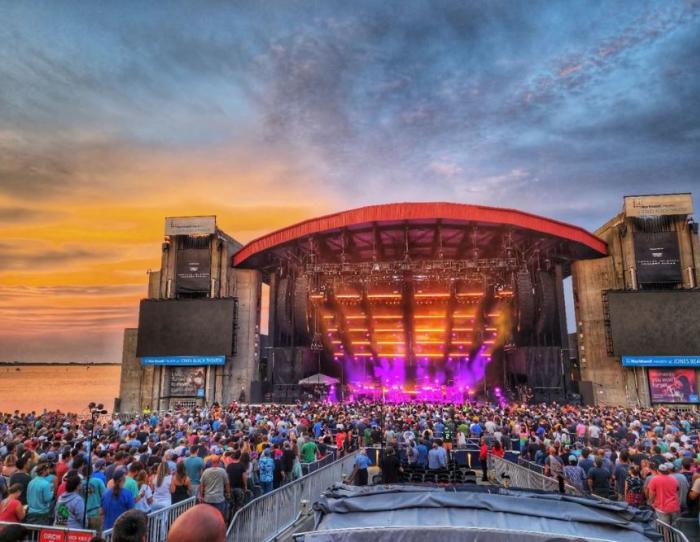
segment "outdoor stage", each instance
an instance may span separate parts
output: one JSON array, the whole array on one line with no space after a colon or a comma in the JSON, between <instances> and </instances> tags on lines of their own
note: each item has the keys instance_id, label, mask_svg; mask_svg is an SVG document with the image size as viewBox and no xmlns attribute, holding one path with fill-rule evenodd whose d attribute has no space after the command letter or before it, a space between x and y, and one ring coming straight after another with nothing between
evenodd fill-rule
<instances>
[{"instance_id":1,"label":"outdoor stage","mask_svg":"<svg viewBox=\"0 0 700 542\"><path fill-rule=\"evenodd\" d=\"M569 275L572 261L605 256L606 243L580 228L515 210L446 203L402 203L365 207L302 222L257 239L241 249L233 258L234 267L258 269L270 286L270 334L261 369L264 391L277 400L287 399L300 380L313 372L334 376L340 384L327 387L329 398L366 398L394 401L417 400L459 402L478 396L494 399L520 386L565 391L568 372L562 352L567 342L562 280Z\"/></svg>"}]
</instances>

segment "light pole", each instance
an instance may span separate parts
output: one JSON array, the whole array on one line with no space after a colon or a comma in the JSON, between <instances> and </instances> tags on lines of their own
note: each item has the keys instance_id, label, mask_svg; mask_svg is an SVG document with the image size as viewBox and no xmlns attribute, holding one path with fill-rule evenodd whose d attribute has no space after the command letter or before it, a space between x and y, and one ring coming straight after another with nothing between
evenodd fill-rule
<instances>
[{"instance_id":1,"label":"light pole","mask_svg":"<svg viewBox=\"0 0 700 542\"><path fill-rule=\"evenodd\" d=\"M88 444L88 449L87 472L85 490L85 497L83 521L83 526L87 529L87 502L90 490L90 482L92 459L92 448L94 436L95 425L97 418L101 415L107 414L107 411L102 403L97 404L93 402L89 402L88 408L90 411L91 420L90 437Z\"/></svg>"}]
</instances>

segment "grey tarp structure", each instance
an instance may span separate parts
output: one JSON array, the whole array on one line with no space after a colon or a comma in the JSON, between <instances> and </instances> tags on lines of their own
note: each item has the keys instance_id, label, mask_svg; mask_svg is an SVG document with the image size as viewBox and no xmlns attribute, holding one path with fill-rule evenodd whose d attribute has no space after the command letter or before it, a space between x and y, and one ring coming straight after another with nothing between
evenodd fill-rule
<instances>
[{"instance_id":1,"label":"grey tarp structure","mask_svg":"<svg viewBox=\"0 0 700 542\"><path fill-rule=\"evenodd\" d=\"M646 542L659 540L660 536L654 526L652 512L635 509L626 504L565 495L516 490L508 490L470 486L446 490L433 487L409 486L379 486L359 488L337 484L314 505L316 516L316 531L305 535L304 542L424 542L429 539L438 539L442 542L473 540L499 542L528 542L536 540L601 540L625 542Z\"/></svg>"},{"instance_id":2,"label":"grey tarp structure","mask_svg":"<svg viewBox=\"0 0 700 542\"><path fill-rule=\"evenodd\" d=\"M305 378L299 381L297 385L324 385L328 386L335 385L339 384L339 380L335 378L321 373L318 373L311 376Z\"/></svg>"}]
</instances>

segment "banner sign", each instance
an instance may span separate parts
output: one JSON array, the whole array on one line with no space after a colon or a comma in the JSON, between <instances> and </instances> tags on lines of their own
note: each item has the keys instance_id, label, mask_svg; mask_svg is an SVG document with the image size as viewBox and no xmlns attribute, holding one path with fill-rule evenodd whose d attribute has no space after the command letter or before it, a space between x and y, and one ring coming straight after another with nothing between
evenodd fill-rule
<instances>
[{"instance_id":1,"label":"banner sign","mask_svg":"<svg viewBox=\"0 0 700 542\"><path fill-rule=\"evenodd\" d=\"M208 235L216 233L216 216L194 216L192 217L167 217L165 220L165 236L186 235Z\"/></svg>"},{"instance_id":2,"label":"banner sign","mask_svg":"<svg viewBox=\"0 0 700 542\"><path fill-rule=\"evenodd\" d=\"M170 369L170 396L195 397L203 397L205 391L206 373L204 367L174 367Z\"/></svg>"},{"instance_id":3,"label":"banner sign","mask_svg":"<svg viewBox=\"0 0 700 542\"><path fill-rule=\"evenodd\" d=\"M676 232L662 232L656 233L634 232L634 239L637 279L639 284L660 283L669 283L682 282L682 274L678 238Z\"/></svg>"},{"instance_id":4,"label":"banner sign","mask_svg":"<svg viewBox=\"0 0 700 542\"><path fill-rule=\"evenodd\" d=\"M140 358L143 365L183 366L194 366L217 365L225 365L225 356L148 356Z\"/></svg>"},{"instance_id":5,"label":"banner sign","mask_svg":"<svg viewBox=\"0 0 700 542\"><path fill-rule=\"evenodd\" d=\"M38 542L90 542L94 535L90 532L74 532L48 528L40 530L39 535Z\"/></svg>"},{"instance_id":6,"label":"banner sign","mask_svg":"<svg viewBox=\"0 0 700 542\"><path fill-rule=\"evenodd\" d=\"M626 367L696 367L700 368L700 356L622 356L622 365Z\"/></svg>"},{"instance_id":7,"label":"banner sign","mask_svg":"<svg viewBox=\"0 0 700 542\"><path fill-rule=\"evenodd\" d=\"M693 204L691 194L687 193L685 194L649 195L643 196L625 196L624 201L624 212L627 217L649 217L675 215L684 215L693 214Z\"/></svg>"},{"instance_id":8,"label":"banner sign","mask_svg":"<svg viewBox=\"0 0 700 542\"><path fill-rule=\"evenodd\" d=\"M696 376L696 371L693 369L649 369L648 373L651 399L651 403L698 403L699 399L698 394Z\"/></svg>"},{"instance_id":9,"label":"banner sign","mask_svg":"<svg viewBox=\"0 0 700 542\"><path fill-rule=\"evenodd\" d=\"M176 293L204 292L209 292L211 288L210 278L211 253L209 247L205 248L189 248L177 251L176 258Z\"/></svg>"}]
</instances>

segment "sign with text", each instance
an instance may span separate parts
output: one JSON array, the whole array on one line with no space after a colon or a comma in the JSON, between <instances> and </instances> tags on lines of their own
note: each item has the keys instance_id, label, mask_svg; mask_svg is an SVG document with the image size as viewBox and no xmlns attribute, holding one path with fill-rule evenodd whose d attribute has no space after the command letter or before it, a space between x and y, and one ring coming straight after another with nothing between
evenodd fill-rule
<instances>
[{"instance_id":1,"label":"sign with text","mask_svg":"<svg viewBox=\"0 0 700 542\"><path fill-rule=\"evenodd\" d=\"M700 356L622 356L622 365L628 367L696 367L700 368Z\"/></svg>"},{"instance_id":2,"label":"sign with text","mask_svg":"<svg viewBox=\"0 0 700 542\"><path fill-rule=\"evenodd\" d=\"M191 397L195 396L200 397L204 396L206 377L206 372L204 367L183 367L179 366L170 368L170 396Z\"/></svg>"},{"instance_id":3,"label":"sign with text","mask_svg":"<svg viewBox=\"0 0 700 542\"><path fill-rule=\"evenodd\" d=\"M682 282L682 276L678 238L676 232L660 232L656 233L634 232L634 242L637 279L640 284L663 283L671 283Z\"/></svg>"},{"instance_id":4,"label":"sign with text","mask_svg":"<svg viewBox=\"0 0 700 542\"><path fill-rule=\"evenodd\" d=\"M647 195L643 196L625 196L624 201L624 212L627 217L649 217L675 215L684 215L693 214L693 207L692 196L688 193L682 194Z\"/></svg>"},{"instance_id":5,"label":"sign with text","mask_svg":"<svg viewBox=\"0 0 700 542\"><path fill-rule=\"evenodd\" d=\"M177 251L176 260L176 293L209 292L211 287L211 253L209 247L205 248L189 248Z\"/></svg>"},{"instance_id":6,"label":"sign with text","mask_svg":"<svg viewBox=\"0 0 700 542\"><path fill-rule=\"evenodd\" d=\"M648 373L651 399L652 403L698 403L698 395L696 373L695 369L649 369Z\"/></svg>"},{"instance_id":7,"label":"sign with text","mask_svg":"<svg viewBox=\"0 0 700 542\"><path fill-rule=\"evenodd\" d=\"M38 542L89 542L93 539L93 534L89 532L73 532L47 528L48 529L40 529Z\"/></svg>"},{"instance_id":8,"label":"sign with text","mask_svg":"<svg viewBox=\"0 0 700 542\"><path fill-rule=\"evenodd\" d=\"M141 363L145 365L184 366L225 365L225 356L146 356L141 358Z\"/></svg>"},{"instance_id":9,"label":"sign with text","mask_svg":"<svg viewBox=\"0 0 700 542\"><path fill-rule=\"evenodd\" d=\"M216 233L216 216L193 216L191 217L167 217L165 220L165 236L188 235L208 235Z\"/></svg>"}]
</instances>

